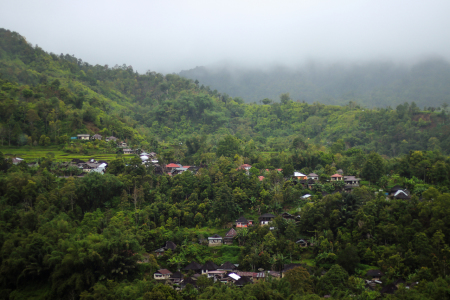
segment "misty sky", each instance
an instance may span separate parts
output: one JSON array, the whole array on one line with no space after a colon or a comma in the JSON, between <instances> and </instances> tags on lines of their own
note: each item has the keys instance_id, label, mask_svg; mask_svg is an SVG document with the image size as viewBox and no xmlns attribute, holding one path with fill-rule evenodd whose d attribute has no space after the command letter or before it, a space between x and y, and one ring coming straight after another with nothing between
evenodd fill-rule
<instances>
[{"instance_id":1,"label":"misty sky","mask_svg":"<svg viewBox=\"0 0 450 300\"><path fill-rule=\"evenodd\" d=\"M310 59L332 62L337 60L354 61L377 59L409 60L431 55L437 55L450 59L450 0L378 0L374 1L352 0L305 0L289 1L201 0L128 1L100 0L54 1L50 0L12 1L1 0L0 27L21 33L33 45L37 44L48 52L72 54L92 64L131 65L141 73L149 70L163 72L177 72L186 69L226 62L237 64L261 66L276 63L294 65Z\"/></svg>"}]
</instances>

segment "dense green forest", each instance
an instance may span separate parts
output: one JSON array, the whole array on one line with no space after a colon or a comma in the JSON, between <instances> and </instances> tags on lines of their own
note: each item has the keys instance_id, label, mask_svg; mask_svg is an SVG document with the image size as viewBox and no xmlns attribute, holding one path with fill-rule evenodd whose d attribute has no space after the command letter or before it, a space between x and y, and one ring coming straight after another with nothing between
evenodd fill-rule
<instances>
[{"instance_id":1,"label":"dense green forest","mask_svg":"<svg viewBox=\"0 0 450 300\"><path fill-rule=\"evenodd\" d=\"M303 101L308 103L319 102L326 104L347 104L350 100L366 107L394 107L405 102L414 102L421 108L431 106L437 107L450 101L450 88L447 84L450 80L450 62L440 58L430 58L422 61L409 64L399 64L387 61L376 61L364 63L348 63L322 64L318 62L310 62L300 66L282 67L282 66L263 69L249 67L235 66L197 67L193 69L180 72L181 76L192 79L232 96L240 96L247 102L254 102L258 103L265 98L271 99L276 102L279 94L289 92L293 99Z\"/></svg>"},{"instance_id":2,"label":"dense green forest","mask_svg":"<svg viewBox=\"0 0 450 300\"><path fill-rule=\"evenodd\" d=\"M0 299L319 299L326 295L338 299L450 299L449 259L450 251L450 160L449 153L450 133L447 106L419 108L414 102L384 108L366 108L351 101L341 106L293 101L287 91L280 94L280 103L250 104L176 75L152 73L139 74L128 66L93 66L70 55L56 55L29 44L19 34L1 29L0 34L0 116L2 151L0 155ZM215 282L203 275L180 291L154 280L153 273L162 268L175 272L192 262L237 263L241 271L275 270L284 274L283 278L269 277L241 287ZM92 172L81 177L64 175L66 166L49 154L38 159L38 164L14 163L8 153L18 147L29 150L56 147L65 153L114 154L104 174ZM160 165L144 164L137 155L115 155L117 145L100 141L74 141L69 138L79 133L114 135L135 148L157 152ZM238 228L233 244L210 248L201 241L214 234L224 235L241 215L255 221L266 212L276 216L269 225ZM350 190L330 179L340 168L344 174L361 177L360 185ZM170 162L199 166L199 171L170 176L163 166ZM295 170L319 175L311 186L291 176ZM381 283L373 287L365 284L368 270L381 270ZM408 197L401 199L386 195L395 186L408 190ZM154 252L168 241L178 246L157 257ZM296 221L281 218L283 211L300 217ZM299 247L298 239L308 240L308 247ZM383 289L395 285L393 294L385 293ZM248 172L241 167L244 163L252 165ZM297 266L283 273L291 262ZM185 272L187 279L193 272Z\"/></svg>"}]
</instances>

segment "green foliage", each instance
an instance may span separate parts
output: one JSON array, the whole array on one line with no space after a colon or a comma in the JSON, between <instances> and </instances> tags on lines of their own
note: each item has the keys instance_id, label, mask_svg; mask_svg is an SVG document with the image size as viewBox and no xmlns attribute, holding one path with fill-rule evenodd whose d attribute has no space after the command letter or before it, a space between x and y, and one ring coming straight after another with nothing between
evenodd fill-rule
<instances>
[{"instance_id":1,"label":"green foliage","mask_svg":"<svg viewBox=\"0 0 450 300\"><path fill-rule=\"evenodd\" d=\"M347 284L349 276L347 272L340 266L336 264L323 276L319 280L318 284L316 288L318 293L322 295L326 294L330 294L335 291L343 291L347 288Z\"/></svg>"},{"instance_id":2,"label":"green foliage","mask_svg":"<svg viewBox=\"0 0 450 300\"><path fill-rule=\"evenodd\" d=\"M313 281L310 276L310 275L305 268L301 267L297 267L287 271L284 278L290 283L291 288L291 292L300 293L300 294L311 293L313 292Z\"/></svg>"}]
</instances>

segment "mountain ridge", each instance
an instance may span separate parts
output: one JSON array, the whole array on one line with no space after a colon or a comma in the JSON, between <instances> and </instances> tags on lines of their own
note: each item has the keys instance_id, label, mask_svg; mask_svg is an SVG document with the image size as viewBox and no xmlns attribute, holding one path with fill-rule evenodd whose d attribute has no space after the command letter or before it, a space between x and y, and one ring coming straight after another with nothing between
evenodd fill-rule
<instances>
[{"instance_id":1,"label":"mountain ridge","mask_svg":"<svg viewBox=\"0 0 450 300\"><path fill-rule=\"evenodd\" d=\"M216 67L203 66L181 71L178 75L194 80L233 97L241 97L247 102L258 102L265 98L276 100L281 93L289 93L293 99L312 103L316 101L326 104L346 105L350 100L367 107L394 107L405 102L415 102L420 108L426 105L437 106L450 101L450 87L445 83L450 81L450 63L443 58L428 58L409 65L385 61L377 61L354 64L322 64L313 62L300 67L290 68L283 66L276 66L265 70L253 68L228 67L224 65Z\"/></svg>"}]
</instances>

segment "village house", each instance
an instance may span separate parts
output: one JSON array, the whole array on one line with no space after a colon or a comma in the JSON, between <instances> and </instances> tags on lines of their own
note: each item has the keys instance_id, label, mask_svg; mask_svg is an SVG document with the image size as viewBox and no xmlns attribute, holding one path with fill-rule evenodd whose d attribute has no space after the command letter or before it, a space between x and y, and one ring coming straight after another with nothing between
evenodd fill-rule
<instances>
[{"instance_id":1,"label":"village house","mask_svg":"<svg viewBox=\"0 0 450 300\"><path fill-rule=\"evenodd\" d=\"M344 180L346 187L359 187L360 178L356 178L355 176L344 176Z\"/></svg>"},{"instance_id":2,"label":"village house","mask_svg":"<svg viewBox=\"0 0 450 300\"><path fill-rule=\"evenodd\" d=\"M110 137L106 137L105 140L106 142L113 141L117 141L117 138L113 136L108 136Z\"/></svg>"},{"instance_id":3,"label":"village house","mask_svg":"<svg viewBox=\"0 0 450 300\"><path fill-rule=\"evenodd\" d=\"M154 279L159 280L168 280L172 274L173 273L166 269L161 269L154 273Z\"/></svg>"},{"instance_id":4,"label":"village house","mask_svg":"<svg viewBox=\"0 0 450 300\"><path fill-rule=\"evenodd\" d=\"M410 196L410 192L406 189L402 189L404 190L398 190L392 197L392 198L397 199L403 199L407 200L411 198Z\"/></svg>"},{"instance_id":5,"label":"village house","mask_svg":"<svg viewBox=\"0 0 450 300\"><path fill-rule=\"evenodd\" d=\"M77 139L82 140L88 140L90 139L90 135L88 134L77 134Z\"/></svg>"},{"instance_id":6,"label":"village house","mask_svg":"<svg viewBox=\"0 0 450 300\"><path fill-rule=\"evenodd\" d=\"M216 271L218 268L218 266L214 263L212 261L208 261L202 266L201 270L201 274L203 275L207 274L212 271Z\"/></svg>"},{"instance_id":7,"label":"village house","mask_svg":"<svg viewBox=\"0 0 450 300\"><path fill-rule=\"evenodd\" d=\"M292 215L286 212L283 212L285 213L281 213L283 214L281 215L283 219L288 220L295 220L295 217Z\"/></svg>"},{"instance_id":8,"label":"village house","mask_svg":"<svg viewBox=\"0 0 450 300\"><path fill-rule=\"evenodd\" d=\"M165 166L168 171L168 173L171 173L173 169L179 168L183 166L180 164L171 163L169 164L168 164Z\"/></svg>"},{"instance_id":9,"label":"village house","mask_svg":"<svg viewBox=\"0 0 450 300\"><path fill-rule=\"evenodd\" d=\"M271 222L275 217L275 215L268 213L261 215L259 218L260 225L268 225L270 221Z\"/></svg>"},{"instance_id":10,"label":"village house","mask_svg":"<svg viewBox=\"0 0 450 300\"><path fill-rule=\"evenodd\" d=\"M220 235L216 234L212 235L214 236L208 237L208 245L211 247L217 246L221 246L223 241L223 239Z\"/></svg>"},{"instance_id":11,"label":"village house","mask_svg":"<svg viewBox=\"0 0 450 300\"><path fill-rule=\"evenodd\" d=\"M234 238L236 237L237 233L235 229L233 228L231 228L226 234L224 238L223 239L223 243L227 245L229 245L233 244Z\"/></svg>"},{"instance_id":12,"label":"village house","mask_svg":"<svg viewBox=\"0 0 450 300\"><path fill-rule=\"evenodd\" d=\"M155 252L157 257L158 257L164 254L164 252L170 249L172 250L172 251L176 249L177 245L171 241L166 241L166 242L165 246L154 251Z\"/></svg>"},{"instance_id":13,"label":"village house","mask_svg":"<svg viewBox=\"0 0 450 300\"><path fill-rule=\"evenodd\" d=\"M218 270L229 271L233 271L237 270L237 269L236 265L232 264L232 263L228 261L226 262L219 267Z\"/></svg>"},{"instance_id":14,"label":"village house","mask_svg":"<svg viewBox=\"0 0 450 300\"><path fill-rule=\"evenodd\" d=\"M184 277L182 273L180 272L177 272L173 273L170 277L171 282L175 283L177 284L182 282Z\"/></svg>"},{"instance_id":15,"label":"village house","mask_svg":"<svg viewBox=\"0 0 450 300\"><path fill-rule=\"evenodd\" d=\"M118 143L118 147L123 148L124 148L128 147L126 142L122 141Z\"/></svg>"},{"instance_id":16,"label":"village house","mask_svg":"<svg viewBox=\"0 0 450 300\"><path fill-rule=\"evenodd\" d=\"M214 271L209 271L207 275L208 278L214 278L214 282L222 280L225 277L227 273L227 271L221 270L212 270Z\"/></svg>"},{"instance_id":17,"label":"village house","mask_svg":"<svg viewBox=\"0 0 450 300\"><path fill-rule=\"evenodd\" d=\"M307 175L307 179L318 180L319 178L319 176L318 175L314 173L311 173Z\"/></svg>"},{"instance_id":18,"label":"village house","mask_svg":"<svg viewBox=\"0 0 450 300\"><path fill-rule=\"evenodd\" d=\"M128 149L123 149L123 153L126 154L132 154L135 152L131 149L127 148Z\"/></svg>"},{"instance_id":19,"label":"village house","mask_svg":"<svg viewBox=\"0 0 450 300\"><path fill-rule=\"evenodd\" d=\"M248 164L244 164L240 166L239 169L243 169L247 171L249 171L250 170L252 166Z\"/></svg>"},{"instance_id":20,"label":"village house","mask_svg":"<svg viewBox=\"0 0 450 300\"><path fill-rule=\"evenodd\" d=\"M80 168L84 171L82 172L88 173L92 171L92 170L97 168L100 164L96 163L81 163L77 165L80 167L78 168Z\"/></svg>"},{"instance_id":21,"label":"village house","mask_svg":"<svg viewBox=\"0 0 450 300\"><path fill-rule=\"evenodd\" d=\"M300 247L304 248L308 246L308 242L307 241L303 239L298 239L300 240L296 241L296 245L297 243Z\"/></svg>"},{"instance_id":22,"label":"village house","mask_svg":"<svg viewBox=\"0 0 450 300\"><path fill-rule=\"evenodd\" d=\"M16 165L22 162L23 160L24 162L24 159L17 157L13 158L12 157L12 162L15 166Z\"/></svg>"},{"instance_id":23,"label":"village house","mask_svg":"<svg viewBox=\"0 0 450 300\"><path fill-rule=\"evenodd\" d=\"M344 180L343 179L343 176L339 174L335 174L331 176L331 182L340 181Z\"/></svg>"},{"instance_id":24,"label":"village house","mask_svg":"<svg viewBox=\"0 0 450 300\"><path fill-rule=\"evenodd\" d=\"M93 140L102 140L102 136L100 134L96 134L91 137Z\"/></svg>"},{"instance_id":25,"label":"village house","mask_svg":"<svg viewBox=\"0 0 450 300\"><path fill-rule=\"evenodd\" d=\"M306 180L307 178L308 177L304 174L300 172L294 172L294 174L290 177L292 177L298 180Z\"/></svg>"},{"instance_id":26,"label":"village house","mask_svg":"<svg viewBox=\"0 0 450 300\"><path fill-rule=\"evenodd\" d=\"M253 220L247 220L245 217L241 216L236 221L236 228L246 228L253 225Z\"/></svg>"}]
</instances>

